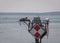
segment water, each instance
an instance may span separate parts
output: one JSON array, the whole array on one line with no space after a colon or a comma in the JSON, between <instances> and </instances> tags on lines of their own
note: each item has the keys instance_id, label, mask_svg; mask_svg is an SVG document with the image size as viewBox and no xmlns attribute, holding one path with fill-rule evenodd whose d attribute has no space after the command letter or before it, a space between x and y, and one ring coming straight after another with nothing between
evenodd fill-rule
<instances>
[{"instance_id":1,"label":"water","mask_svg":"<svg viewBox=\"0 0 60 43\"><path fill-rule=\"evenodd\" d=\"M0 13L0 23L2 23L6 22L4 23L8 22L6 23L11 22L11 23L14 22L15 23L17 21L21 18L24 17L28 17L30 19L34 18L32 17L36 17L40 16L42 18L49 18L50 21L54 23L55 21L55 23L58 22L59 24L60 20L60 12L53 12L51 13Z\"/></svg>"},{"instance_id":2,"label":"water","mask_svg":"<svg viewBox=\"0 0 60 43\"><path fill-rule=\"evenodd\" d=\"M31 13L27 15L28 14L24 15L24 13L23 14L16 14L15 15L13 14L13 15L12 14L10 16L9 13L8 14L4 13L3 15L0 14L0 43L35 43L34 37L31 34L29 34L29 32L28 32L28 27L23 22L21 26L18 22L15 21L18 21L21 17L26 17L26 16L32 20L32 18L40 15L41 19L47 17L50 19L50 21L52 21L52 23L49 23L49 37L48 37L48 40L46 36L42 39L42 43L60 43L60 15L59 15L60 13L57 13L57 14L53 15L52 14L50 15L50 12L48 16L46 13L43 15L42 14L39 14L37 13L32 15ZM53 22L53 21L56 21L56 22ZM57 21L59 21L58 23ZM30 14L31 14L31 15ZM45 14L46 14L46 15ZM58 14L58 15L57 14Z\"/></svg>"}]
</instances>

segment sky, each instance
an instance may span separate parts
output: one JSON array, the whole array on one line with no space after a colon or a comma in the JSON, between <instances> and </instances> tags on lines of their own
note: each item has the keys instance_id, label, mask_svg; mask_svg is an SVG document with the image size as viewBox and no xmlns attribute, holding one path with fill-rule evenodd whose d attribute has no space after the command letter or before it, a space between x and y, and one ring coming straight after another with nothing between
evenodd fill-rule
<instances>
[{"instance_id":1,"label":"sky","mask_svg":"<svg viewBox=\"0 0 60 43\"><path fill-rule=\"evenodd\" d=\"M0 12L49 12L60 11L60 0L0 0Z\"/></svg>"}]
</instances>

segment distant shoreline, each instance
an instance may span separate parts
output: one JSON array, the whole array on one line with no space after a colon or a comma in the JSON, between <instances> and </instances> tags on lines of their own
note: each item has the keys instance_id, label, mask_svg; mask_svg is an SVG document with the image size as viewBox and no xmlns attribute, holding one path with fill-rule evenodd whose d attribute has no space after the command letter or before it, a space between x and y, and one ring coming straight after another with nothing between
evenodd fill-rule
<instances>
[{"instance_id":1,"label":"distant shoreline","mask_svg":"<svg viewBox=\"0 0 60 43\"><path fill-rule=\"evenodd\" d=\"M60 15L60 12L49 12L45 13L0 13L0 15L49 15L47 16L52 15Z\"/></svg>"}]
</instances>

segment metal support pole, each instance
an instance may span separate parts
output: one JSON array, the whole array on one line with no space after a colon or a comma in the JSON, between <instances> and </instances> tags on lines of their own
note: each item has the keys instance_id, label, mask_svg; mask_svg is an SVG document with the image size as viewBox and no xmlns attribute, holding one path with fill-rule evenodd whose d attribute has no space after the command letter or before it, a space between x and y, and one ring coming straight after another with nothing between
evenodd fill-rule
<instances>
[{"instance_id":1,"label":"metal support pole","mask_svg":"<svg viewBox=\"0 0 60 43\"><path fill-rule=\"evenodd\" d=\"M41 39L40 38L40 43L41 43Z\"/></svg>"},{"instance_id":2,"label":"metal support pole","mask_svg":"<svg viewBox=\"0 0 60 43\"><path fill-rule=\"evenodd\" d=\"M35 43L41 43L41 39L36 39L35 37Z\"/></svg>"},{"instance_id":3,"label":"metal support pole","mask_svg":"<svg viewBox=\"0 0 60 43\"><path fill-rule=\"evenodd\" d=\"M35 38L35 43L39 43L39 39Z\"/></svg>"}]
</instances>

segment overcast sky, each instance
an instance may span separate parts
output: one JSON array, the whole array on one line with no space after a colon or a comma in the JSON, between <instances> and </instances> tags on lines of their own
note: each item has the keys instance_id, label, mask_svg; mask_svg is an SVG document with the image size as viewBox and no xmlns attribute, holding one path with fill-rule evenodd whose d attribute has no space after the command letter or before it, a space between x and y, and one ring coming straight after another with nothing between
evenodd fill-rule
<instances>
[{"instance_id":1,"label":"overcast sky","mask_svg":"<svg viewBox=\"0 0 60 43\"><path fill-rule=\"evenodd\" d=\"M49 12L56 11L60 11L60 0L0 0L0 12Z\"/></svg>"}]
</instances>

